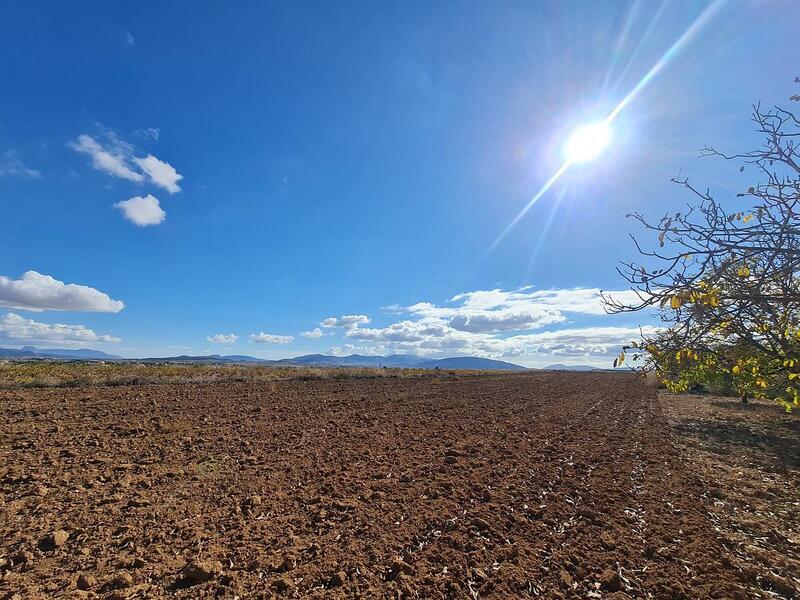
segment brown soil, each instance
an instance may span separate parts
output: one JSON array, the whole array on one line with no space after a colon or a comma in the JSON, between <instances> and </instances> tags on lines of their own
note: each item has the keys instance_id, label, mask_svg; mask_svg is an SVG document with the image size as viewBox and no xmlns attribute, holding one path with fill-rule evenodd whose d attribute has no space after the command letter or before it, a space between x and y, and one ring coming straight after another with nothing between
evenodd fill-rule
<instances>
[{"instance_id":1,"label":"brown soil","mask_svg":"<svg viewBox=\"0 0 800 600\"><path fill-rule=\"evenodd\" d=\"M788 586L782 591L738 557L739 548L709 504L712 471L707 469L710 449L692 450L692 440L710 437L708 431L681 428L680 410L630 375L525 373L519 374L423 378L256 382L5 390L0 399L0 598L100 597L381 598L751 598L770 591L790 597L793 583L788 568L774 574ZM777 490L798 466L790 461L779 464L769 485L746 470L739 492L743 501L766 490L765 504L798 510L798 489ZM790 523L777 537L766 533L752 544L764 549L797 550L796 530ZM728 453L713 459L730 465ZM796 441L798 420L789 420ZM734 460L747 458L747 447Z\"/></svg>"},{"instance_id":2,"label":"brown soil","mask_svg":"<svg viewBox=\"0 0 800 600\"><path fill-rule=\"evenodd\" d=\"M767 597L800 597L800 417L788 414L773 402L753 401L746 406L733 399L708 396L676 396L664 394L663 399L682 457L687 464L697 492L726 550L726 559L742 572L744 578Z\"/></svg>"}]
</instances>

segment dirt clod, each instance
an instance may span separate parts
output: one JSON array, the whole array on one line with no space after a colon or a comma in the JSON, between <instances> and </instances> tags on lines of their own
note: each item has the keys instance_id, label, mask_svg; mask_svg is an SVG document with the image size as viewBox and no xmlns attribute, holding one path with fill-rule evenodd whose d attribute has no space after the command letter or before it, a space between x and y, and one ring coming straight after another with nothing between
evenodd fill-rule
<instances>
[{"instance_id":1,"label":"dirt clod","mask_svg":"<svg viewBox=\"0 0 800 600\"><path fill-rule=\"evenodd\" d=\"M605 589L611 591L618 591L622 589L622 582L620 577L618 571L611 569L605 569L601 575L600 580L601 586Z\"/></svg>"},{"instance_id":2,"label":"dirt clod","mask_svg":"<svg viewBox=\"0 0 800 600\"><path fill-rule=\"evenodd\" d=\"M210 580L222 573L223 567L220 561L198 561L187 564L181 572L181 580L187 585L196 585Z\"/></svg>"},{"instance_id":3,"label":"dirt clod","mask_svg":"<svg viewBox=\"0 0 800 600\"><path fill-rule=\"evenodd\" d=\"M93 589L97 584L97 580L92 574L83 574L79 575L76 583L76 587L80 590L87 591Z\"/></svg>"},{"instance_id":4,"label":"dirt clod","mask_svg":"<svg viewBox=\"0 0 800 600\"><path fill-rule=\"evenodd\" d=\"M69 537L68 533L62 529L59 529L41 539L39 543L39 548L46 551L48 550L52 550L65 544L65 543Z\"/></svg>"}]
</instances>

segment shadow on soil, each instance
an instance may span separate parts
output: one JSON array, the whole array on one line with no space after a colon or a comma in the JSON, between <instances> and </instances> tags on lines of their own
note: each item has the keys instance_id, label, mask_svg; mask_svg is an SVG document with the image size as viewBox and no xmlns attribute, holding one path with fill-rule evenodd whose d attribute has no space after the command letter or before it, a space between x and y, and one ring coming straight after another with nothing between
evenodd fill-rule
<instances>
[{"instance_id":1,"label":"shadow on soil","mask_svg":"<svg viewBox=\"0 0 800 600\"><path fill-rule=\"evenodd\" d=\"M735 449L746 449L752 452L752 459L766 469L797 469L800 465L800 420L793 418L781 418L782 409L761 405L743 405L730 402L711 402L716 407L731 412L732 420L722 421L705 421L685 420L676 425L676 432L681 435L690 439L691 443L701 442L705 448L717 454L725 455ZM768 420L759 418L766 416Z\"/></svg>"}]
</instances>

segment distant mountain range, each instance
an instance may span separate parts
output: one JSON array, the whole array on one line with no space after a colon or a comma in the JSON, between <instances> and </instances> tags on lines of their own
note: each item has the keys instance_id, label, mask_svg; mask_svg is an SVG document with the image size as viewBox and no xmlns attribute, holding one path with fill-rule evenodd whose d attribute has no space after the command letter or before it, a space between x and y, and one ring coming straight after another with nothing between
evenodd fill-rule
<instances>
[{"instance_id":1,"label":"distant mountain range","mask_svg":"<svg viewBox=\"0 0 800 600\"><path fill-rule=\"evenodd\" d=\"M250 363L277 366L357 367L372 367L411 368L459 370L526 370L525 367L508 362L477 357L456 357L440 359L433 359L409 355L367 356L355 354L342 357L319 354L313 354L288 359L268 360L245 355L185 355L166 357L153 357L137 359L129 359L95 350L85 349L41 349L26 345L22 350L0 348L0 358L22 360L27 359L90 360L161 363L224 364L237 364Z\"/></svg>"},{"instance_id":2,"label":"distant mountain range","mask_svg":"<svg viewBox=\"0 0 800 600\"><path fill-rule=\"evenodd\" d=\"M31 346L25 346L21 349L16 349L0 348L0 358L8 358L23 359L27 358L56 359L89 360L124 360L121 356L109 354L104 352L90 349L42 349Z\"/></svg>"},{"instance_id":3,"label":"distant mountain range","mask_svg":"<svg viewBox=\"0 0 800 600\"><path fill-rule=\"evenodd\" d=\"M586 365L574 365L554 364L542 368L542 370L555 371L585 371L604 370L599 368Z\"/></svg>"}]
</instances>

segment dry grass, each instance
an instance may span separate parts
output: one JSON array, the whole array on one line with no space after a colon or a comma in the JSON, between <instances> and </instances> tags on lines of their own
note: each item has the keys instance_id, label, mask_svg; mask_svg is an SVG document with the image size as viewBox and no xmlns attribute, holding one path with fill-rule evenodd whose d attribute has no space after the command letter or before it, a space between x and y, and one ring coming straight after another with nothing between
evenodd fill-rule
<instances>
[{"instance_id":1,"label":"dry grass","mask_svg":"<svg viewBox=\"0 0 800 600\"><path fill-rule=\"evenodd\" d=\"M114 363L105 363L42 361L0 362L0 389L11 389L27 387L66 387L140 385L171 383L198 383L244 381L310 380L434 377L460 375L472 375L486 371L441 371L418 369L358 368L277 367L258 365Z\"/></svg>"}]
</instances>

